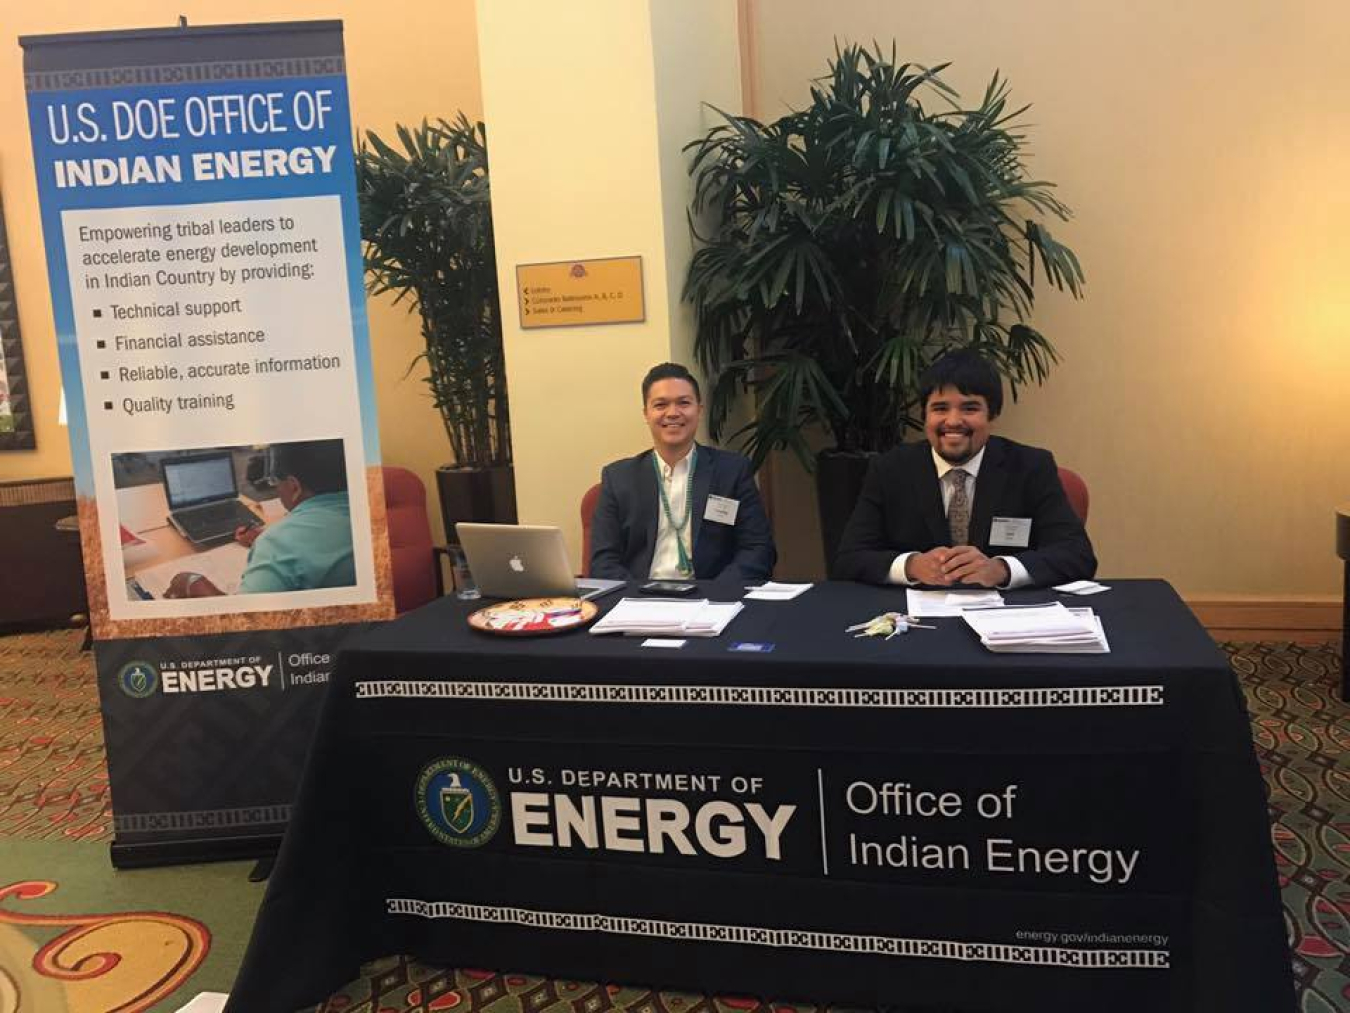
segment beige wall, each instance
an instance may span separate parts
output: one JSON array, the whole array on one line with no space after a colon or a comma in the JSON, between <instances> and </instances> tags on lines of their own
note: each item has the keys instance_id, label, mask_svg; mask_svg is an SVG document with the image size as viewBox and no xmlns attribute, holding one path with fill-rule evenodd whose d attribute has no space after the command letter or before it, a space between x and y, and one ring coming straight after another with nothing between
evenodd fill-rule
<instances>
[{"instance_id":1,"label":"beige wall","mask_svg":"<svg viewBox=\"0 0 1350 1013\"><path fill-rule=\"evenodd\" d=\"M1319 0L1295 4L1143 1L1137 3L951 0L943 4L895 0L752 0L758 114L767 119L806 100L808 80L823 73L835 40L898 42L899 58L927 64L954 61L946 77L973 103L996 68L1010 77L1016 101L1031 102L1032 173L1055 181L1078 217L1055 233L1078 251L1089 279L1084 302L1044 295L1033 322L1056 343L1064 359L1043 388L1029 390L1001 421L1004 434L1053 449L1061 463L1082 472L1092 490L1091 532L1106 576L1164 576L1190 596L1333 596L1339 589L1340 565L1334 554L1334 506L1350 499L1350 212L1345 183L1350 159L1350 6ZM778 468L779 539L792 568L819 567L813 507L795 467Z\"/></svg>"},{"instance_id":2,"label":"beige wall","mask_svg":"<svg viewBox=\"0 0 1350 1013\"><path fill-rule=\"evenodd\" d=\"M689 344L690 322L678 299L689 248L684 213L688 190L678 148L700 129L700 100L724 103L740 99L733 0L699 0L676 7L668 0L585 0L557 5L525 0L493 0L479 4L479 31L483 89L492 160L494 215L520 521L561 526L574 561L580 559L579 501L604 464L651 446L641 411L640 380L650 365L683 354ZM517 264L638 254L643 258L646 318L644 323L522 330L514 299Z\"/></svg>"},{"instance_id":3,"label":"beige wall","mask_svg":"<svg viewBox=\"0 0 1350 1013\"><path fill-rule=\"evenodd\" d=\"M688 225L688 209L692 194L685 145L724 121L714 108L735 116L742 111L737 19L737 6L730 0L649 0L654 48L654 81L658 134L657 158L661 181L666 305L663 310L670 320L670 358L694 369L693 340L696 323L691 305L682 298L684 280L693 251L693 238Z\"/></svg>"},{"instance_id":4,"label":"beige wall","mask_svg":"<svg viewBox=\"0 0 1350 1013\"><path fill-rule=\"evenodd\" d=\"M101 5L65 0L36 3L5 2L0 20L0 176L15 271L25 354L37 420L37 451L0 453L0 480L70 474L71 461L66 433L56 422L59 387L57 357L22 84L22 58L16 35L175 25L179 13L186 13L193 24L236 23L339 18L343 21L354 127L390 135L394 124L452 115L461 108L474 118L482 116L473 0L449 0L401 5L314 0L197 0L191 3L127 0ZM417 319L384 299L370 301L369 313L384 463L412 467L427 482L437 529L440 525L432 472L450 458L449 443L417 371L404 378L409 364L422 346Z\"/></svg>"}]
</instances>

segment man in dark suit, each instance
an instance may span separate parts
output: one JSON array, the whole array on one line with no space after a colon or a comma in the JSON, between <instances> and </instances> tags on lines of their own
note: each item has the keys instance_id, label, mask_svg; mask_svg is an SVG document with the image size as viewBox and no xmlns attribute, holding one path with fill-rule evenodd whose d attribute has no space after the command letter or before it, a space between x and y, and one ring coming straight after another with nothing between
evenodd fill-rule
<instances>
[{"instance_id":1,"label":"man in dark suit","mask_svg":"<svg viewBox=\"0 0 1350 1013\"><path fill-rule=\"evenodd\" d=\"M607 579L665 579L714 578L727 574L737 579L767 579L777 558L772 533L757 490L749 461L740 455L697 444L695 438L703 408L698 383L684 366L665 362L648 371L642 386L645 418L653 436L653 449L606 466L602 472L602 489L592 522L590 575Z\"/></svg>"},{"instance_id":2,"label":"man in dark suit","mask_svg":"<svg viewBox=\"0 0 1350 1013\"><path fill-rule=\"evenodd\" d=\"M902 444L871 461L859 500L843 534L833 569L834 577L875 583L945 585L960 583L1002 588L1053 585L1094 576L1097 562L1084 527L1067 500L1051 453L990 435L990 426L1002 408L1002 381L991 363L972 351L958 351L937 360L921 379L927 442Z\"/></svg>"}]
</instances>

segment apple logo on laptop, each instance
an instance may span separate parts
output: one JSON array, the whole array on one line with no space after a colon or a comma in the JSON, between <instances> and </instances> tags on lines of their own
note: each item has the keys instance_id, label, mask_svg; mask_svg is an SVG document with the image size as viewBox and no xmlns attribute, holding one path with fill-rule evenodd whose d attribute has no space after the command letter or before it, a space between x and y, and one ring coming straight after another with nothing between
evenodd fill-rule
<instances>
[{"instance_id":1,"label":"apple logo on laptop","mask_svg":"<svg viewBox=\"0 0 1350 1013\"><path fill-rule=\"evenodd\" d=\"M521 573L525 572L525 566L519 555L513 555L508 562L510 567L514 572Z\"/></svg>"}]
</instances>

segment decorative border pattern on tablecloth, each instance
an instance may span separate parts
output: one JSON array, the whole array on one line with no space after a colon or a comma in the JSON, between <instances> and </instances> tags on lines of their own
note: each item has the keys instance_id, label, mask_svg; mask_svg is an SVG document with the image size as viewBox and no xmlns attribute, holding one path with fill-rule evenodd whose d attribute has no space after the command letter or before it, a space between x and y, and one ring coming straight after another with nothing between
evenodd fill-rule
<instances>
[{"instance_id":1,"label":"decorative border pattern on tablecloth","mask_svg":"<svg viewBox=\"0 0 1350 1013\"><path fill-rule=\"evenodd\" d=\"M1170 953L1162 949L1087 949L1053 946L894 937L790 928L717 924L592 913L558 912L410 898L386 898L386 913L426 918L482 922L567 931L602 932L698 942L713 942L904 957L1109 970L1128 969L1167 969L1170 965Z\"/></svg>"},{"instance_id":2,"label":"decorative border pattern on tablecloth","mask_svg":"<svg viewBox=\"0 0 1350 1013\"><path fill-rule=\"evenodd\" d=\"M915 688L846 688L546 683L383 679L357 681L354 698L361 700L398 698L596 704L698 705L905 709L997 709L1159 706L1165 704L1163 685L1044 687L983 689Z\"/></svg>"}]
</instances>

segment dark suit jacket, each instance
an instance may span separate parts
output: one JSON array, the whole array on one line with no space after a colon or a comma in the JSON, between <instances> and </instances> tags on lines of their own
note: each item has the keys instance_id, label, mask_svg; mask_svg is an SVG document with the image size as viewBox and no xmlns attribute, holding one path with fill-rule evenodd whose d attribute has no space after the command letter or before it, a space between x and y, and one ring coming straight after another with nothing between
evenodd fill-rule
<instances>
[{"instance_id":1,"label":"dark suit jacket","mask_svg":"<svg viewBox=\"0 0 1350 1013\"><path fill-rule=\"evenodd\" d=\"M989 439L975 484L969 532L971 543L989 556L1011 556L1022 562L1035 585L1045 586L1093 577L1097 563L1086 531L1067 500L1051 453L994 436ZM871 461L857 505L842 536L832 573L836 578L885 583L895 556L906 551L924 552L951 542L930 444L925 441L900 445ZM996 516L1032 519L1029 547L1023 549L989 545L992 518Z\"/></svg>"},{"instance_id":2,"label":"dark suit jacket","mask_svg":"<svg viewBox=\"0 0 1350 1013\"><path fill-rule=\"evenodd\" d=\"M776 557L772 533L757 490L749 460L741 455L699 445L693 480L692 509L693 560L696 578L711 579L726 573L748 579L769 579ZM656 541L660 504L656 473L650 449L634 457L615 462L603 468L601 492L592 523L590 575L607 579L647 579ZM703 516L710 493L740 501L734 526L705 520Z\"/></svg>"}]
</instances>

